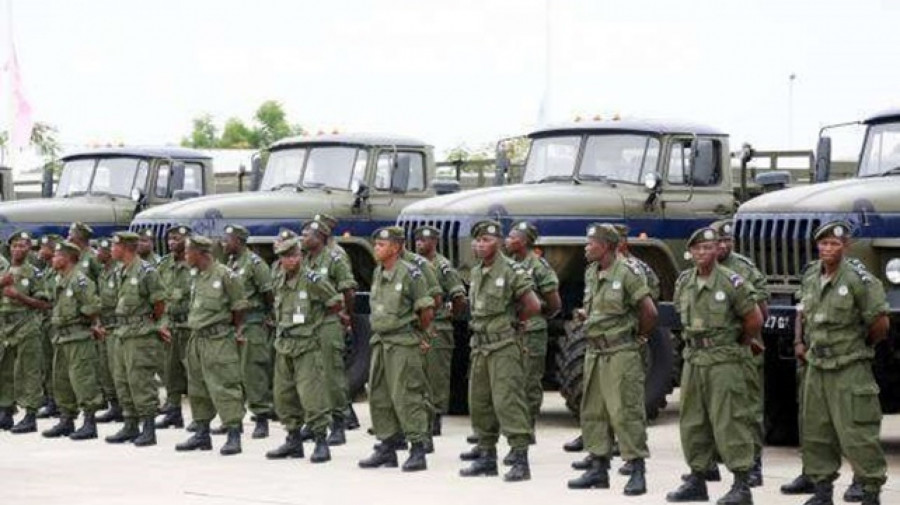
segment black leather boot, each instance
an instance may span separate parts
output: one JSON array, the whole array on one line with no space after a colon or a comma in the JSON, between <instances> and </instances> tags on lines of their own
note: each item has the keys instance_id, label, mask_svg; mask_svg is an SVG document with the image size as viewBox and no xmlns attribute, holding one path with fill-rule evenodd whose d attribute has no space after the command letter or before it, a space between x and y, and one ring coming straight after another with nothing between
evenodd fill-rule
<instances>
[{"instance_id":1,"label":"black leather boot","mask_svg":"<svg viewBox=\"0 0 900 505\"><path fill-rule=\"evenodd\" d=\"M69 435L69 439L76 441L95 439L98 435L97 433L96 420L93 412L89 413L85 412L83 416L83 423L81 427Z\"/></svg>"},{"instance_id":2,"label":"black leather boot","mask_svg":"<svg viewBox=\"0 0 900 505\"><path fill-rule=\"evenodd\" d=\"M224 425L224 422L217 427L213 428L210 429L210 434L213 435L224 435L228 433L228 427Z\"/></svg>"},{"instance_id":3,"label":"black leather boot","mask_svg":"<svg viewBox=\"0 0 900 505\"><path fill-rule=\"evenodd\" d=\"M220 455L226 456L238 454L242 452L241 441L241 429L237 427L227 427L227 438L226 442L220 449Z\"/></svg>"},{"instance_id":4,"label":"black leather boot","mask_svg":"<svg viewBox=\"0 0 900 505\"><path fill-rule=\"evenodd\" d=\"M19 434L32 433L37 431L36 415L35 412L26 412L24 417L10 429L10 432L14 434Z\"/></svg>"},{"instance_id":5,"label":"black leather boot","mask_svg":"<svg viewBox=\"0 0 900 505\"><path fill-rule=\"evenodd\" d=\"M721 474L719 470L718 465L714 465L714 466L700 474L705 481L710 482L717 482L721 481ZM692 474L688 473L681 476L682 481L686 481Z\"/></svg>"},{"instance_id":6,"label":"black leather boot","mask_svg":"<svg viewBox=\"0 0 900 505\"><path fill-rule=\"evenodd\" d=\"M576 470L584 471L590 469L592 464L593 457L590 453L582 459L578 460L571 463L571 467Z\"/></svg>"},{"instance_id":7,"label":"black leather boot","mask_svg":"<svg viewBox=\"0 0 900 505\"><path fill-rule=\"evenodd\" d=\"M666 502L682 502L705 501L709 501L706 481L703 477L703 473L693 473L687 474L687 478L683 479L683 483L676 491L668 493L666 496Z\"/></svg>"},{"instance_id":8,"label":"black leather boot","mask_svg":"<svg viewBox=\"0 0 900 505\"><path fill-rule=\"evenodd\" d=\"M194 433L199 429L199 425L197 421L192 420L191 422L185 429L187 432Z\"/></svg>"},{"instance_id":9,"label":"black leather boot","mask_svg":"<svg viewBox=\"0 0 900 505\"><path fill-rule=\"evenodd\" d=\"M206 422L195 421L191 423L195 426L195 430L190 438L189 437L186 441L176 445L175 450L181 452L199 450L207 451L212 449L212 447L208 421Z\"/></svg>"},{"instance_id":10,"label":"black leather boot","mask_svg":"<svg viewBox=\"0 0 900 505\"><path fill-rule=\"evenodd\" d=\"M526 448L518 448L512 450L513 456L512 464L510 470L504 475L503 480L507 482L517 482L531 479L530 468L528 458L527 446Z\"/></svg>"},{"instance_id":11,"label":"black leather boot","mask_svg":"<svg viewBox=\"0 0 900 505\"><path fill-rule=\"evenodd\" d=\"M630 476L633 472L633 465L632 461L625 461L623 465L619 468L618 473L621 475Z\"/></svg>"},{"instance_id":12,"label":"black leather boot","mask_svg":"<svg viewBox=\"0 0 900 505\"><path fill-rule=\"evenodd\" d=\"M344 422L346 430L351 431L359 428L360 424L357 416L353 408L352 402L350 403L345 411L344 416Z\"/></svg>"},{"instance_id":13,"label":"black leather boot","mask_svg":"<svg viewBox=\"0 0 900 505\"><path fill-rule=\"evenodd\" d=\"M833 483L829 481L823 481L814 484L814 493L812 497L803 504L805 505L833 505Z\"/></svg>"},{"instance_id":14,"label":"black leather boot","mask_svg":"<svg viewBox=\"0 0 900 505\"><path fill-rule=\"evenodd\" d=\"M482 449L477 447L472 450L479 453L478 459L474 460L470 466L460 470L460 476L464 477L485 476L498 476L497 457L496 448L488 449Z\"/></svg>"},{"instance_id":15,"label":"black leather boot","mask_svg":"<svg viewBox=\"0 0 900 505\"><path fill-rule=\"evenodd\" d=\"M807 494L811 494L815 492L815 485L811 479L805 474L800 474L789 483L781 486L780 490L782 494L792 495Z\"/></svg>"},{"instance_id":16,"label":"black leather boot","mask_svg":"<svg viewBox=\"0 0 900 505\"><path fill-rule=\"evenodd\" d=\"M872 492L864 491L862 498L862 505L880 505L880 492Z\"/></svg>"},{"instance_id":17,"label":"black leather boot","mask_svg":"<svg viewBox=\"0 0 900 505\"><path fill-rule=\"evenodd\" d=\"M441 436L442 432L442 414L439 413L435 413L432 423L432 429L431 433L433 437L436 436Z\"/></svg>"},{"instance_id":18,"label":"black leather boot","mask_svg":"<svg viewBox=\"0 0 900 505\"><path fill-rule=\"evenodd\" d=\"M427 469L426 452L425 444L422 442L416 442L411 444L408 459L403 464L401 470L404 472L409 472L422 471Z\"/></svg>"},{"instance_id":19,"label":"black leather boot","mask_svg":"<svg viewBox=\"0 0 900 505\"><path fill-rule=\"evenodd\" d=\"M311 429L308 424L304 424L300 429L300 433L301 441L313 440L314 435Z\"/></svg>"},{"instance_id":20,"label":"black leather boot","mask_svg":"<svg viewBox=\"0 0 900 505\"><path fill-rule=\"evenodd\" d=\"M373 450L379 450L385 443L393 447L395 451L409 450L409 447L404 435L400 435L395 438L374 444L373 445Z\"/></svg>"},{"instance_id":21,"label":"black leather boot","mask_svg":"<svg viewBox=\"0 0 900 505\"><path fill-rule=\"evenodd\" d=\"M345 427L345 422L342 420L333 420L330 433L327 439L327 445L332 446L338 446L346 444Z\"/></svg>"},{"instance_id":22,"label":"black leather boot","mask_svg":"<svg viewBox=\"0 0 900 505\"><path fill-rule=\"evenodd\" d=\"M754 463L748 473L748 484L751 488L763 486L762 462L761 455L757 455L754 460Z\"/></svg>"},{"instance_id":23,"label":"black leather boot","mask_svg":"<svg viewBox=\"0 0 900 505\"><path fill-rule=\"evenodd\" d=\"M110 436L105 437L105 442L113 444L120 444L134 441L140 434L137 421L135 418L128 417L124 419L124 423L121 429L116 433Z\"/></svg>"},{"instance_id":24,"label":"black leather boot","mask_svg":"<svg viewBox=\"0 0 900 505\"><path fill-rule=\"evenodd\" d=\"M266 453L266 458L271 459L300 458L304 458L304 451L302 442L300 438L299 428L287 433L285 443L277 448Z\"/></svg>"},{"instance_id":25,"label":"black leather boot","mask_svg":"<svg viewBox=\"0 0 900 505\"><path fill-rule=\"evenodd\" d=\"M503 458L502 463L505 466L512 466L516 459L515 452L515 450L511 448L507 455Z\"/></svg>"},{"instance_id":26,"label":"black leather boot","mask_svg":"<svg viewBox=\"0 0 900 505\"><path fill-rule=\"evenodd\" d=\"M57 438L70 435L74 432L74 420L70 417L61 416L56 425L55 425L49 429L42 432L42 436L49 438Z\"/></svg>"},{"instance_id":27,"label":"black leather boot","mask_svg":"<svg viewBox=\"0 0 900 505\"><path fill-rule=\"evenodd\" d=\"M474 461L478 460L481 456L481 451L477 445L472 447L469 451L464 452L459 455L459 458L463 461Z\"/></svg>"},{"instance_id":28,"label":"black leather boot","mask_svg":"<svg viewBox=\"0 0 900 505\"><path fill-rule=\"evenodd\" d=\"M161 418L156 422L155 427L158 429L166 429L170 427L180 428L184 427L184 421L181 407L177 406L169 406L166 410Z\"/></svg>"},{"instance_id":29,"label":"black leather boot","mask_svg":"<svg viewBox=\"0 0 900 505\"><path fill-rule=\"evenodd\" d=\"M0 408L0 431L4 431L9 430L13 427L14 423L14 411L13 407L6 407L4 408Z\"/></svg>"},{"instance_id":30,"label":"black leather boot","mask_svg":"<svg viewBox=\"0 0 900 505\"><path fill-rule=\"evenodd\" d=\"M466 437L466 442L470 444L478 444L479 440L479 436L475 434L471 434Z\"/></svg>"},{"instance_id":31,"label":"black leather boot","mask_svg":"<svg viewBox=\"0 0 900 505\"><path fill-rule=\"evenodd\" d=\"M605 489L610 488L608 471L609 467L609 461L607 458L590 455L585 460L588 464L585 473L577 478L568 481L567 485L569 489L579 489L600 488Z\"/></svg>"},{"instance_id":32,"label":"black leather boot","mask_svg":"<svg viewBox=\"0 0 900 505\"><path fill-rule=\"evenodd\" d=\"M580 434L579 436L563 445L564 452L580 452L584 450L583 438Z\"/></svg>"},{"instance_id":33,"label":"black leather boot","mask_svg":"<svg viewBox=\"0 0 900 505\"><path fill-rule=\"evenodd\" d=\"M624 494L628 496L636 496L646 494L646 469L644 459L639 458L629 461L631 473L628 481L624 489Z\"/></svg>"},{"instance_id":34,"label":"black leather boot","mask_svg":"<svg viewBox=\"0 0 900 505\"><path fill-rule=\"evenodd\" d=\"M36 418L40 419L44 419L58 416L59 414L58 408L55 401L52 397L47 397L45 404L38 410Z\"/></svg>"},{"instance_id":35,"label":"black leather boot","mask_svg":"<svg viewBox=\"0 0 900 505\"><path fill-rule=\"evenodd\" d=\"M400 437L396 435L376 445L373 454L367 458L359 461L357 465L361 468L377 468L383 466L389 468L396 468L398 465L396 450L397 445L400 443Z\"/></svg>"},{"instance_id":36,"label":"black leather boot","mask_svg":"<svg viewBox=\"0 0 900 505\"><path fill-rule=\"evenodd\" d=\"M323 433L315 437L315 446L310 458L310 462L315 463L322 463L331 460L330 450L324 433Z\"/></svg>"},{"instance_id":37,"label":"black leather boot","mask_svg":"<svg viewBox=\"0 0 900 505\"><path fill-rule=\"evenodd\" d=\"M109 401L109 408L101 414L100 414L95 417L95 421L98 423L123 422L123 412L117 400L114 399Z\"/></svg>"},{"instance_id":38,"label":"black leather boot","mask_svg":"<svg viewBox=\"0 0 900 505\"><path fill-rule=\"evenodd\" d=\"M735 472L734 477L733 484L730 490L722 497L717 501L717 505L753 505L753 500L751 490L748 481L748 472Z\"/></svg>"},{"instance_id":39,"label":"black leather boot","mask_svg":"<svg viewBox=\"0 0 900 505\"><path fill-rule=\"evenodd\" d=\"M848 487L843 496L843 500L846 502L862 502L864 494L862 483L854 476L853 480L850 486Z\"/></svg>"},{"instance_id":40,"label":"black leather boot","mask_svg":"<svg viewBox=\"0 0 900 505\"><path fill-rule=\"evenodd\" d=\"M254 429L251 435L251 438L256 439L261 439L269 437L269 428L268 415L264 414L256 415L255 425Z\"/></svg>"},{"instance_id":41,"label":"black leather boot","mask_svg":"<svg viewBox=\"0 0 900 505\"><path fill-rule=\"evenodd\" d=\"M146 417L143 421L142 431L138 437L133 440L133 444L138 447L151 446L156 445L157 443L155 431L155 423L153 417Z\"/></svg>"}]
</instances>

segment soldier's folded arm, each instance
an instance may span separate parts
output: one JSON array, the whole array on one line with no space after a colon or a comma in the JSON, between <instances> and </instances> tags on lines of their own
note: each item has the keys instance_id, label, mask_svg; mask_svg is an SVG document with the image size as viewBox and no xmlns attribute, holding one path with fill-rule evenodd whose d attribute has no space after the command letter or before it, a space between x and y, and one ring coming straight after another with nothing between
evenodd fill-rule
<instances>
[{"instance_id":1,"label":"soldier's folded arm","mask_svg":"<svg viewBox=\"0 0 900 505\"><path fill-rule=\"evenodd\" d=\"M793 341L795 357L802 362L806 362L805 356L806 354L806 350L805 341L803 337L803 305L799 303L796 307L796 312L794 328L794 341Z\"/></svg>"},{"instance_id":2,"label":"soldier's folded arm","mask_svg":"<svg viewBox=\"0 0 900 505\"><path fill-rule=\"evenodd\" d=\"M529 288L518 296L519 308L518 318L520 323L525 323L532 317L540 313L541 309L541 304L537 295Z\"/></svg>"},{"instance_id":3,"label":"soldier's folded arm","mask_svg":"<svg viewBox=\"0 0 900 505\"><path fill-rule=\"evenodd\" d=\"M552 290L543 292L541 297L543 301L542 312L544 316L548 319L555 317L560 312L562 304L558 290L555 286Z\"/></svg>"},{"instance_id":4,"label":"soldier's folded arm","mask_svg":"<svg viewBox=\"0 0 900 505\"><path fill-rule=\"evenodd\" d=\"M758 338L761 332L763 321L762 314L757 304L754 304L747 312L742 315L742 324L743 330L741 344L749 346L754 338Z\"/></svg>"},{"instance_id":5,"label":"soldier's folded arm","mask_svg":"<svg viewBox=\"0 0 900 505\"><path fill-rule=\"evenodd\" d=\"M658 312L656 306L649 293L639 301L638 308L639 313L638 322L638 336L648 337L652 332L656 326L658 318Z\"/></svg>"}]
</instances>

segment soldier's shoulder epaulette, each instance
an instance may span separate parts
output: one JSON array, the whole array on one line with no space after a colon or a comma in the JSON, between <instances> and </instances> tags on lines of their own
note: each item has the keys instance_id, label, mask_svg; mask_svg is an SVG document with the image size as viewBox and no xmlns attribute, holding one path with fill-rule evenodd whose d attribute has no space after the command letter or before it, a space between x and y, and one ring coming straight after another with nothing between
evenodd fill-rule
<instances>
[{"instance_id":1,"label":"soldier's shoulder epaulette","mask_svg":"<svg viewBox=\"0 0 900 505\"><path fill-rule=\"evenodd\" d=\"M552 270L552 268L548 261L542 256L537 256L537 258L538 262L546 268Z\"/></svg>"},{"instance_id":2,"label":"soldier's shoulder epaulette","mask_svg":"<svg viewBox=\"0 0 900 505\"><path fill-rule=\"evenodd\" d=\"M732 252L731 254L736 260L745 264L751 267L756 268L756 267L753 261L749 258L745 256L738 253Z\"/></svg>"},{"instance_id":3,"label":"soldier's shoulder epaulette","mask_svg":"<svg viewBox=\"0 0 900 505\"><path fill-rule=\"evenodd\" d=\"M80 272L79 271L76 275L75 279L76 285L83 289L87 288L88 284L88 280L87 276Z\"/></svg>"},{"instance_id":4,"label":"soldier's shoulder epaulette","mask_svg":"<svg viewBox=\"0 0 900 505\"><path fill-rule=\"evenodd\" d=\"M249 257L250 257L250 262L254 265L258 265L262 263L263 261L260 256L254 253L251 253Z\"/></svg>"},{"instance_id":5,"label":"soldier's shoulder epaulette","mask_svg":"<svg viewBox=\"0 0 900 505\"><path fill-rule=\"evenodd\" d=\"M675 286L678 286L683 283L686 282L692 271L692 269L687 269L682 271L681 271L675 282Z\"/></svg>"},{"instance_id":6,"label":"soldier's shoulder epaulette","mask_svg":"<svg viewBox=\"0 0 900 505\"><path fill-rule=\"evenodd\" d=\"M140 265L140 269L141 273L147 273L148 271L155 270L155 264L144 260L142 260Z\"/></svg>"},{"instance_id":7,"label":"soldier's shoulder epaulette","mask_svg":"<svg viewBox=\"0 0 900 505\"><path fill-rule=\"evenodd\" d=\"M641 276L645 276L645 269L642 261L634 257L626 257L624 263L627 268L632 271L636 275Z\"/></svg>"},{"instance_id":8,"label":"soldier's shoulder epaulette","mask_svg":"<svg viewBox=\"0 0 900 505\"><path fill-rule=\"evenodd\" d=\"M719 265L719 268L721 268L728 279L730 284L735 288L741 287L744 283L744 277L738 273L726 267Z\"/></svg>"},{"instance_id":9,"label":"soldier's shoulder epaulette","mask_svg":"<svg viewBox=\"0 0 900 505\"><path fill-rule=\"evenodd\" d=\"M438 268L442 275L446 276L451 273L453 268L449 261L445 258L440 258L438 262Z\"/></svg>"},{"instance_id":10,"label":"soldier's shoulder epaulette","mask_svg":"<svg viewBox=\"0 0 900 505\"><path fill-rule=\"evenodd\" d=\"M415 279L420 278L423 274L421 269L414 263L410 261L403 261L403 263L406 267L409 272L410 276Z\"/></svg>"},{"instance_id":11,"label":"soldier's shoulder epaulette","mask_svg":"<svg viewBox=\"0 0 900 505\"><path fill-rule=\"evenodd\" d=\"M329 254L332 261L338 261L342 259L343 257L342 253L339 250L335 249L331 249Z\"/></svg>"},{"instance_id":12,"label":"soldier's shoulder epaulette","mask_svg":"<svg viewBox=\"0 0 900 505\"><path fill-rule=\"evenodd\" d=\"M314 283L318 283L322 280L322 276L316 272L312 270L307 269L306 273L306 277L308 281Z\"/></svg>"},{"instance_id":13,"label":"soldier's shoulder epaulette","mask_svg":"<svg viewBox=\"0 0 900 505\"><path fill-rule=\"evenodd\" d=\"M868 270L865 266L859 259L855 258L846 258L845 261L852 271L859 277L861 281L868 284L872 282L873 278Z\"/></svg>"}]
</instances>

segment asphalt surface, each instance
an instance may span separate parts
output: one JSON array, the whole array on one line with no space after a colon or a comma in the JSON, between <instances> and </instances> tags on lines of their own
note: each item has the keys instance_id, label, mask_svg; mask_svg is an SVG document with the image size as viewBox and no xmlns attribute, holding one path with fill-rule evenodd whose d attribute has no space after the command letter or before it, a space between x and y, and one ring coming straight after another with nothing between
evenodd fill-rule
<instances>
[{"instance_id":1,"label":"asphalt surface","mask_svg":"<svg viewBox=\"0 0 900 505\"><path fill-rule=\"evenodd\" d=\"M188 437L183 430L159 430L157 447L142 448L106 444L101 438L118 430L118 425L100 425L101 439L82 442L43 439L39 434L15 435L0 431L0 476L2 503L13 505L89 504L168 505L292 504L303 505L365 504L420 505L435 503L472 504L496 503L557 505L595 503L665 504L665 493L676 488L685 468L679 444L676 397L649 430L652 457L648 462L648 495L629 498L621 494L627 478L614 473L622 461L614 460L611 490L567 490L565 481L578 475L568 464L583 455L562 452L561 445L577 434L577 428L557 393L547 393L537 435L539 443L530 451L532 481L512 484L503 482L500 477L460 478L457 471L464 466L457 455L468 448L464 438L470 431L467 417L446 418L443 436L435 439L436 453L428 457L428 471L406 475L398 469L361 470L356 462L370 453L374 439L364 432L369 423L366 403L355 404L364 428L348 433L348 445L332 449L332 462L312 465L307 459L267 461L263 454L283 442L284 431L275 425L268 440L250 440L251 423L247 417L242 454L225 458L217 453L224 437L213 437L214 451L177 454L173 446ZM796 448L767 448L764 459L765 486L754 490L755 504L802 504L808 497L779 495L778 487L793 478L801 468ZM883 444L888 455L889 479L881 497L884 504L900 504L900 416L887 416L883 425ZM710 484L711 503L727 491L731 481L723 466L724 482ZM837 504L852 475L845 464L835 490ZM52 421L42 420L39 429L50 427ZM307 458L313 447L307 445ZM407 454L400 453L401 464Z\"/></svg>"}]
</instances>

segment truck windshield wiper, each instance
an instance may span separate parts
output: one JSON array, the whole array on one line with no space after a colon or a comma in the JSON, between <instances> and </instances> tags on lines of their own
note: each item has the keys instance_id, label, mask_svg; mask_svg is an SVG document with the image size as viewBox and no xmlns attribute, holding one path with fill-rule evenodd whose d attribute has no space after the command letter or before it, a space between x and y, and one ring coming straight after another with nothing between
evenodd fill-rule
<instances>
[{"instance_id":1,"label":"truck windshield wiper","mask_svg":"<svg viewBox=\"0 0 900 505\"><path fill-rule=\"evenodd\" d=\"M293 188L297 191L302 191L303 187L299 183L295 182L291 182L289 183L283 183L272 187L269 191L276 191L285 188L289 187Z\"/></svg>"},{"instance_id":2,"label":"truck windshield wiper","mask_svg":"<svg viewBox=\"0 0 900 505\"><path fill-rule=\"evenodd\" d=\"M897 166L890 169L879 174L881 176L886 176L900 174L900 166Z\"/></svg>"},{"instance_id":3,"label":"truck windshield wiper","mask_svg":"<svg viewBox=\"0 0 900 505\"><path fill-rule=\"evenodd\" d=\"M579 174L576 178L580 181L598 181L607 183L611 186L615 186L609 179L607 176L596 174Z\"/></svg>"},{"instance_id":4,"label":"truck windshield wiper","mask_svg":"<svg viewBox=\"0 0 900 505\"><path fill-rule=\"evenodd\" d=\"M570 179L574 178L570 175L549 175L532 182L535 183L552 182L572 180Z\"/></svg>"}]
</instances>

